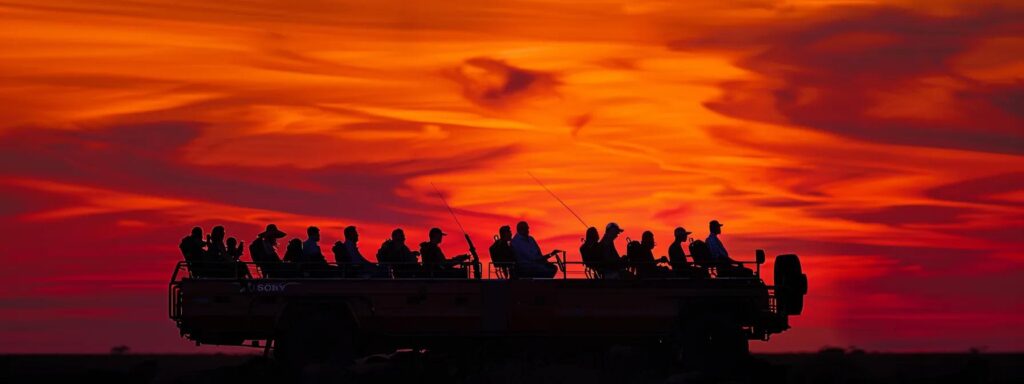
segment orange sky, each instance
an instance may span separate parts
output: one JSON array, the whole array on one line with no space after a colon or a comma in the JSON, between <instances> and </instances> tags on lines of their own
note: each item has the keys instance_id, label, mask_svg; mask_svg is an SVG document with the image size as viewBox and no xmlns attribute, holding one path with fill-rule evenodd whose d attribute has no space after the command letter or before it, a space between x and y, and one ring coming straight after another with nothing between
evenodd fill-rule
<instances>
[{"instance_id":1,"label":"orange sky","mask_svg":"<svg viewBox=\"0 0 1024 384\"><path fill-rule=\"evenodd\" d=\"M1011 3L943 2L800 1L690 2L656 1L249 1L13 1L0 2L0 226L9 239L1 249L0 352L101 352L122 343L141 351L203 352L182 341L164 312L166 280L178 255L176 241L194 225L227 225L229 234L248 240L268 221L297 236L309 224L319 225L332 243L350 223L363 229L363 253L371 255L391 229L400 224L417 243L431 225L458 232L430 188L431 181L446 194L482 250L498 226L528 219L544 248L576 249L582 226L529 178L527 170L542 179L593 226L617 220L632 238L653 229L662 249L677 224L704 238L710 218L726 223L723 240L733 254L752 259L754 249L801 255L811 283L805 315L792 321L795 329L752 348L763 351L814 350L827 344L890 351L945 350L1020 350L1024 345L1024 253L1024 8ZM465 251L458 238L448 239L448 253Z\"/></svg>"}]
</instances>

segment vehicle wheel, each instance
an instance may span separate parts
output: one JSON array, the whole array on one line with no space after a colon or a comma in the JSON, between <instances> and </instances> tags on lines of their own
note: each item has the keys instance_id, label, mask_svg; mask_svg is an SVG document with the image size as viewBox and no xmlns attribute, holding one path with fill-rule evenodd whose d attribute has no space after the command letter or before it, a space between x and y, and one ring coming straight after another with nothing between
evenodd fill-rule
<instances>
[{"instance_id":1,"label":"vehicle wheel","mask_svg":"<svg viewBox=\"0 0 1024 384\"><path fill-rule=\"evenodd\" d=\"M775 290L778 308L779 313L790 315L798 315L802 313L804 295L807 293L807 277L802 272L800 261L797 255L793 254L786 254L776 257L774 268Z\"/></svg>"},{"instance_id":2,"label":"vehicle wheel","mask_svg":"<svg viewBox=\"0 0 1024 384\"><path fill-rule=\"evenodd\" d=\"M274 357L286 366L298 370L310 364L324 364L345 366L349 365L354 357L356 327L351 315L347 310L321 305L301 305L289 307L280 320L274 347Z\"/></svg>"}]
</instances>

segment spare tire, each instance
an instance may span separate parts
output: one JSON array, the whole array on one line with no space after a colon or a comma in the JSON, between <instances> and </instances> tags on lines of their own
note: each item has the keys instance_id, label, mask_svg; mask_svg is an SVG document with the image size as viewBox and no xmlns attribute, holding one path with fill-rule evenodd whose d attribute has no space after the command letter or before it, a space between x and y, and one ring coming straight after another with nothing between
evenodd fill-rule
<instances>
[{"instance_id":1,"label":"spare tire","mask_svg":"<svg viewBox=\"0 0 1024 384\"><path fill-rule=\"evenodd\" d=\"M775 260L774 269L775 289L777 308L779 313L789 315L797 315L801 314L803 306L803 298L807 291L807 277L802 272L801 266L798 255L793 254L778 255Z\"/></svg>"}]
</instances>

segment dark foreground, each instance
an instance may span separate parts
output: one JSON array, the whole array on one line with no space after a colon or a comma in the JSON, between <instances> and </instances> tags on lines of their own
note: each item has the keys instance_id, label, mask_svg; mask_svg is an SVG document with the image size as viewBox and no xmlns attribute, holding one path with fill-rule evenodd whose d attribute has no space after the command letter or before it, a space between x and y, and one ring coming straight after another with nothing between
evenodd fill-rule
<instances>
[{"instance_id":1,"label":"dark foreground","mask_svg":"<svg viewBox=\"0 0 1024 384\"><path fill-rule=\"evenodd\" d=\"M75 382L104 383L274 383L307 382L364 383L615 383L916 383L1024 383L1024 354L890 354L854 352L830 349L816 353L755 355L742 367L731 367L723 372L680 372L650 361L643 356L624 348L600 353L584 353L540 360L526 355L494 357L481 366L465 367L447 357L404 352L367 358L347 370L311 367L298 374L286 372L273 361L258 356L242 355L0 355L0 383Z\"/></svg>"}]
</instances>

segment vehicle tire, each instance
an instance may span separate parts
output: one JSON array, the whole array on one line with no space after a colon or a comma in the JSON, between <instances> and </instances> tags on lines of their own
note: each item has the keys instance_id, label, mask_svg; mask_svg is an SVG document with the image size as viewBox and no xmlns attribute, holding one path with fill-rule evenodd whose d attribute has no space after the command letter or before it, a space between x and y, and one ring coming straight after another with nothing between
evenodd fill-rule
<instances>
[{"instance_id":1,"label":"vehicle tire","mask_svg":"<svg viewBox=\"0 0 1024 384\"><path fill-rule=\"evenodd\" d=\"M345 366L349 365L354 357L356 329L356 324L350 312L343 308L334 308L322 305L298 305L287 308L279 321L274 344L274 357L287 367L299 370L310 364L323 364Z\"/></svg>"},{"instance_id":2,"label":"vehicle tire","mask_svg":"<svg viewBox=\"0 0 1024 384\"><path fill-rule=\"evenodd\" d=\"M804 295L807 293L807 277L802 272L800 261L797 255L793 254L785 254L776 257L774 267L775 291L778 309L778 313L789 315L798 315L802 313Z\"/></svg>"}]
</instances>

